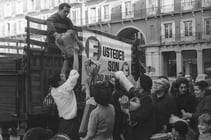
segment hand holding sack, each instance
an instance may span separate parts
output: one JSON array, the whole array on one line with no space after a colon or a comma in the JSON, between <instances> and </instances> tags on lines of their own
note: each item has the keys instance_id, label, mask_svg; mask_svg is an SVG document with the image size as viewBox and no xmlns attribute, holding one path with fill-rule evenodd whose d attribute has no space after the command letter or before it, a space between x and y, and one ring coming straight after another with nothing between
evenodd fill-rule
<instances>
[{"instance_id":1,"label":"hand holding sack","mask_svg":"<svg viewBox=\"0 0 211 140\"><path fill-rule=\"evenodd\" d=\"M60 33L54 33L55 39L55 43L65 56L68 58L72 57L74 52L75 51L79 52L79 53L83 51L84 48L82 44L78 38L78 37L75 31L70 29L68 30L67 31L67 32L59 34Z\"/></svg>"}]
</instances>

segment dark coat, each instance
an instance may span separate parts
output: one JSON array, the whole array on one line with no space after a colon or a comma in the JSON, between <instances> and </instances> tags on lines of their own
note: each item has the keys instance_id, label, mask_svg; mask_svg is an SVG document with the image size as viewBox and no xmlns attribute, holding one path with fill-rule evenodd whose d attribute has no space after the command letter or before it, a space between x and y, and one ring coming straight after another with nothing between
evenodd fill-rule
<instances>
[{"instance_id":1,"label":"dark coat","mask_svg":"<svg viewBox=\"0 0 211 140\"><path fill-rule=\"evenodd\" d=\"M141 104L141 105L136 111L132 111L130 112L131 120L137 122L137 125L130 127L129 125L128 130L127 140L150 140L150 138L152 135L154 131L155 120L154 117L154 105L150 92L142 92L139 97ZM138 92L133 89L135 88L131 88L129 92L129 95L138 95L134 92Z\"/></svg>"},{"instance_id":2,"label":"dark coat","mask_svg":"<svg viewBox=\"0 0 211 140\"><path fill-rule=\"evenodd\" d=\"M192 117L196 119L198 119L199 116L204 113L211 113L211 95L207 96L205 96L199 100L198 104L197 105L195 113L194 112Z\"/></svg>"},{"instance_id":3,"label":"dark coat","mask_svg":"<svg viewBox=\"0 0 211 140\"><path fill-rule=\"evenodd\" d=\"M115 109L115 121L113 133L113 139L116 140L121 140L120 135L121 134L123 134L124 133L127 126L126 123L126 115L122 112L119 101L119 98L123 96L124 95L124 91L120 90L115 90L113 94L113 103L112 103Z\"/></svg>"},{"instance_id":4,"label":"dark coat","mask_svg":"<svg viewBox=\"0 0 211 140\"><path fill-rule=\"evenodd\" d=\"M73 29L73 25L70 19L66 17L67 18L63 18L57 13L56 13L52 15L47 19L47 29L48 43L54 43L55 41L54 35L53 37L54 32L60 33L64 33L65 32L69 29Z\"/></svg>"},{"instance_id":5,"label":"dark coat","mask_svg":"<svg viewBox=\"0 0 211 140\"><path fill-rule=\"evenodd\" d=\"M155 114L156 126L155 133L160 133L162 130L164 125L168 126L169 119L171 115L171 114L178 115L177 112L178 112L177 109L175 101L173 97L167 93L165 95L159 98L154 94L153 93L153 98L155 105Z\"/></svg>"},{"instance_id":6,"label":"dark coat","mask_svg":"<svg viewBox=\"0 0 211 140\"><path fill-rule=\"evenodd\" d=\"M199 116L203 114L204 113L211 113L211 94L210 96L211 91L207 90L205 93L204 97L200 98L198 101L198 103L196 107L196 111L192 114L191 122L193 122L193 127L197 132L198 130L198 126L197 128L198 122L198 120Z\"/></svg>"},{"instance_id":7,"label":"dark coat","mask_svg":"<svg viewBox=\"0 0 211 140\"><path fill-rule=\"evenodd\" d=\"M185 112L194 113L196 109L197 101L196 97L192 94L188 92L188 93L181 95L176 94L179 95L176 98L176 103L178 111L179 117L182 117L182 113L181 110L183 109ZM196 130L196 125L194 124L196 124L194 120L190 119L192 120L189 123L190 127L195 130Z\"/></svg>"},{"instance_id":8,"label":"dark coat","mask_svg":"<svg viewBox=\"0 0 211 140\"><path fill-rule=\"evenodd\" d=\"M181 110L183 109L186 111L184 112L194 113L196 108L197 103L197 99L196 98L193 94L189 93L185 93L187 94L179 95L177 93L176 102L177 108L179 112L178 113L181 118L182 116Z\"/></svg>"}]
</instances>

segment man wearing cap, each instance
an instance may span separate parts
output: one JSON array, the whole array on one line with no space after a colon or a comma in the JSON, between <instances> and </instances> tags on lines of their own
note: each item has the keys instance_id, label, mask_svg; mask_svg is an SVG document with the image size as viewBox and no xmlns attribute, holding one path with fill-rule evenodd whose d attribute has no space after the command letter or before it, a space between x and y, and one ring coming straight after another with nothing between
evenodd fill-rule
<instances>
[{"instance_id":1,"label":"man wearing cap","mask_svg":"<svg viewBox=\"0 0 211 140\"><path fill-rule=\"evenodd\" d=\"M155 106L155 114L156 126L155 133L167 132L168 122L171 115L172 114L176 115L177 111L176 106L176 104L172 96L168 94L169 89L170 85L168 80L164 78L157 78L153 83L152 94Z\"/></svg>"}]
</instances>

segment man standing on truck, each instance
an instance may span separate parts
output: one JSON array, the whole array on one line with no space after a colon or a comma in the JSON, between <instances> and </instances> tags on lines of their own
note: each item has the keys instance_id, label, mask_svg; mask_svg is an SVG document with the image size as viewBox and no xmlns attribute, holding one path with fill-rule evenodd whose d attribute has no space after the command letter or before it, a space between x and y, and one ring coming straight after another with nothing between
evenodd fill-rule
<instances>
[{"instance_id":1,"label":"man standing on truck","mask_svg":"<svg viewBox=\"0 0 211 140\"><path fill-rule=\"evenodd\" d=\"M54 47L56 42L57 47L61 50L64 57L67 60L68 66L72 66L73 60L73 54L76 49L78 50L82 50L83 48L83 46L79 39L78 38L76 30L75 32L76 27L73 25L71 20L67 17L70 11L71 6L67 3L62 3L59 5L59 9L58 12L50 16L47 20L47 34L48 40L47 40L49 48L54 45ZM51 52L51 50L48 51Z\"/></svg>"},{"instance_id":2,"label":"man standing on truck","mask_svg":"<svg viewBox=\"0 0 211 140\"><path fill-rule=\"evenodd\" d=\"M67 17L70 11L71 6L67 3L62 3L59 5L59 9L58 12L50 16L47 20L47 29L48 43L53 43L54 45L55 41L55 36L59 35L57 34L60 33L58 34L64 33L69 29L74 29L74 27L72 21Z\"/></svg>"}]
</instances>

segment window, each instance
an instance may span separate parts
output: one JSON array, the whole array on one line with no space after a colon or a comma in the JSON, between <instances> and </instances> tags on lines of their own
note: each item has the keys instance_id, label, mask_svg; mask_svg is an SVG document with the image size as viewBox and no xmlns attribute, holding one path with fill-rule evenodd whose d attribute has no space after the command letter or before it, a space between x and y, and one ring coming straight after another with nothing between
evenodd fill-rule
<instances>
[{"instance_id":1,"label":"window","mask_svg":"<svg viewBox=\"0 0 211 140\"><path fill-rule=\"evenodd\" d=\"M2 3L0 3L0 9L2 9L2 12L0 12L0 19L4 17L4 4Z\"/></svg>"},{"instance_id":2,"label":"window","mask_svg":"<svg viewBox=\"0 0 211 140\"><path fill-rule=\"evenodd\" d=\"M125 3L125 16L130 16L132 12L131 3L132 2L128 1L126 2Z\"/></svg>"},{"instance_id":3,"label":"window","mask_svg":"<svg viewBox=\"0 0 211 140\"><path fill-rule=\"evenodd\" d=\"M10 2L6 2L6 4L4 6L4 13L5 15L3 16L7 17L12 15L12 6Z\"/></svg>"},{"instance_id":4,"label":"window","mask_svg":"<svg viewBox=\"0 0 211 140\"><path fill-rule=\"evenodd\" d=\"M184 36L187 37L188 36L192 36L193 35L192 26L192 21L184 21L184 28L185 32Z\"/></svg>"},{"instance_id":5,"label":"window","mask_svg":"<svg viewBox=\"0 0 211 140\"><path fill-rule=\"evenodd\" d=\"M194 4L195 0L181 0L181 6L183 10L188 10L193 8L195 3Z\"/></svg>"},{"instance_id":6,"label":"window","mask_svg":"<svg viewBox=\"0 0 211 140\"><path fill-rule=\"evenodd\" d=\"M49 8L54 8L55 4L55 1L53 0L49 0Z\"/></svg>"},{"instance_id":7,"label":"window","mask_svg":"<svg viewBox=\"0 0 211 140\"><path fill-rule=\"evenodd\" d=\"M8 36L10 35L11 29L11 24L10 23L6 23L6 28L5 35Z\"/></svg>"},{"instance_id":8,"label":"window","mask_svg":"<svg viewBox=\"0 0 211 140\"><path fill-rule=\"evenodd\" d=\"M2 34L3 31L2 32L3 29L3 23L0 23L0 34L1 32L0 37L4 36L3 35L3 32Z\"/></svg>"},{"instance_id":9,"label":"window","mask_svg":"<svg viewBox=\"0 0 211 140\"><path fill-rule=\"evenodd\" d=\"M150 40L153 40L154 30L154 25L150 25Z\"/></svg>"},{"instance_id":10,"label":"window","mask_svg":"<svg viewBox=\"0 0 211 140\"><path fill-rule=\"evenodd\" d=\"M211 35L211 18L206 18L208 19L204 19L204 31L205 35Z\"/></svg>"},{"instance_id":11,"label":"window","mask_svg":"<svg viewBox=\"0 0 211 140\"><path fill-rule=\"evenodd\" d=\"M23 12L23 0L17 0L16 3L16 14L22 14Z\"/></svg>"},{"instance_id":12,"label":"window","mask_svg":"<svg viewBox=\"0 0 211 140\"><path fill-rule=\"evenodd\" d=\"M160 1L161 3L161 13L166 13L175 11L174 10L174 0L162 0Z\"/></svg>"},{"instance_id":13,"label":"window","mask_svg":"<svg viewBox=\"0 0 211 140\"><path fill-rule=\"evenodd\" d=\"M36 0L27 0L27 4L28 10L27 9L28 12L35 11L36 7Z\"/></svg>"},{"instance_id":14,"label":"window","mask_svg":"<svg viewBox=\"0 0 211 140\"><path fill-rule=\"evenodd\" d=\"M180 27L181 31L180 29L181 33L181 40L188 40L186 41L193 40L195 37L195 20L193 19L184 19L186 20L182 20L181 23L181 29Z\"/></svg>"},{"instance_id":15,"label":"window","mask_svg":"<svg viewBox=\"0 0 211 140\"><path fill-rule=\"evenodd\" d=\"M164 24L164 26L165 38L172 38L172 23L168 23Z\"/></svg>"},{"instance_id":16,"label":"window","mask_svg":"<svg viewBox=\"0 0 211 140\"><path fill-rule=\"evenodd\" d=\"M147 15L156 15L158 7L158 1L156 0L147 0L146 3L147 11Z\"/></svg>"},{"instance_id":17,"label":"window","mask_svg":"<svg viewBox=\"0 0 211 140\"><path fill-rule=\"evenodd\" d=\"M97 23L98 22L98 18L97 7L91 7L90 9L89 7L88 14L88 18L89 16L88 20L89 24Z\"/></svg>"},{"instance_id":18,"label":"window","mask_svg":"<svg viewBox=\"0 0 211 140\"><path fill-rule=\"evenodd\" d=\"M13 35L17 35L17 34L16 22L17 21L13 22L12 33Z\"/></svg>"},{"instance_id":19,"label":"window","mask_svg":"<svg viewBox=\"0 0 211 140\"><path fill-rule=\"evenodd\" d=\"M71 19L74 25L76 22L77 16L76 11L77 10L72 10L71 13Z\"/></svg>"},{"instance_id":20,"label":"window","mask_svg":"<svg viewBox=\"0 0 211 140\"><path fill-rule=\"evenodd\" d=\"M161 35L163 40L161 40L166 42L167 41L174 41L175 39L175 25L174 21L169 21L167 22L163 22L161 25Z\"/></svg>"},{"instance_id":21,"label":"window","mask_svg":"<svg viewBox=\"0 0 211 140\"><path fill-rule=\"evenodd\" d=\"M102 21L107 21L111 19L110 12L110 7L107 3L107 5L103 5L102 8L101 13L102 11L102 18L101 16Z\"/></svg>"},{"instance_id":22,"label":"window","mask_svg":"<svg viewBox=\"0 0 211 140\"><path fill-rule=\"evenodd\" d=\"M21 22L22 21L18 20L16 25L17 27L16 26L17 30L17 34L20 34L21 32Z\"/></svg>"},{"instance_id":23,"label":"window","mask_svg":"<svg viewBox=\"0 0 211 140\"><path fill-rule=\"evenodd\" d=\"M57 6L59 5L60 1L61 0L55 0L55 1L54 5Z\"/></svg>"},{"instance_id":24,"label":"window","mask_svg":"<svg viewBox=\"0 0 211 140\"><path fill-rule=\"evenodd\" d=\"M124 19L128 18L132 18L134 15L133 6L131 1L124 1L122 5L122 18Z\"/></svg>"},{"instance_id":25,"label":"window","mask_svg":"<svg viewBox=\"0 0 211 140\"><path fill-rule=\"evenodd\" d=\"M18 20L16 24L17 28L17 34L21 34L25 33L26 21L23 19L19 19L21 20Z\"/></svg>"},{"instance_id":26,"label":"window","mask_svg":"<svg viewBox=\"0 0 211 140\"><path fill-rule=\"evenodd\" d=\"M202 7L206 7L211 6L211 0L202 0Z\"/></svg>"},{"instance_id":27,"label":"window","mask_svg":"<svg viewBox=\"0 0 211 140\"><path fill-rule=\"evenodd\" d=\"M73 23L74 24L79 26L80 24L81 26L81 13L80 15L81 11L80 13L80 8L74 8L76 9L71 9L71 12L70 17Z\"/></svg>"},{"instance_id":28,"label":"window","mask_svg":"<svg viewBox=\"0 0 211 140\"><path fill-rule=\"evenodd\" d=\"M41 9L48 9L52 7L52 1L50 0L42 0L41 3Z\"/></svg>"},{"instance_id":29,"label":"window","mask_svg":"<svg viewBox=\"0 0 211 140\"><path fill-rule=\"evenodd\" d=\"M5 36L5 31L6 33L5 29L6 31L5 27L5 23L2 24L2 28L1 32L2 36Z\"/></svg>"}]
</instances>

